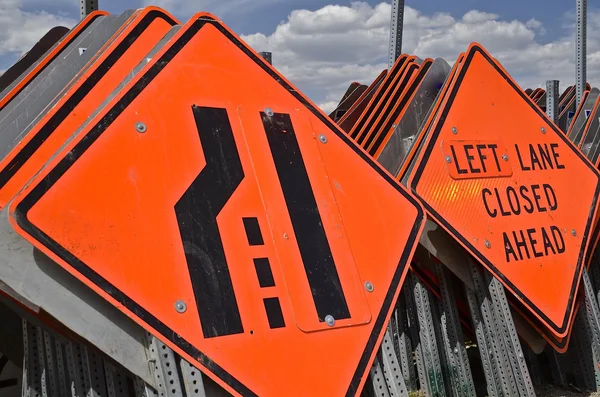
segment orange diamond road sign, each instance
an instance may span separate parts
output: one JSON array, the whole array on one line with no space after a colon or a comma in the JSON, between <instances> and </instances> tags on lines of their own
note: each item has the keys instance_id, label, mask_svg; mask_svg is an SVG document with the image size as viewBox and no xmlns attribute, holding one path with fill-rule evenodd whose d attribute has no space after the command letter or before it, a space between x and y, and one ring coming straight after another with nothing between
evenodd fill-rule
<instances>
[{"instance_id":1,"label":"orange diamond road sign","mask_svg":"<svg viewBox=\"0 0 600 397\"><path fill-rule=\"evenodd\" d=\"M412 172L408 185L423 202L427 212L498 278L546 326L560 339L566 335L572 314L586 248L596 210L599 190L599 173L568 139L522 91L504 70L477 44L472 44L438 112L432 115L434 119L423 149Z\"/></svg>"},{"instance_id":2,"label":"orange diamond road sign","mask_svg":"<svg viewBox=\"0 0 600 397\"><path fill-rule=\"evenodd\" d=\"M15 229L65 268L236 395L310 395L317 389L321 395L359 395L399 292L424 221L424 212L416 200L362 151L318 109L226 27L206 14L198 14L169 41L136 76L71 140L10 205L11 222Z\"/></svg>"}]
</instances>

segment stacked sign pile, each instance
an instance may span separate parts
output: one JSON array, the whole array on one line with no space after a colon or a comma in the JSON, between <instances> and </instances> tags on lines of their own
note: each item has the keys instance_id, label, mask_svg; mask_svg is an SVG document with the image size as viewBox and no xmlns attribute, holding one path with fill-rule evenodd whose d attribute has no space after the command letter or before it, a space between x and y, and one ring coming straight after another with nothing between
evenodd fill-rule
<instances>
[{"instance_id":1,"label":"stacked sign pile","mask_svg":"<svg viewBox=\"0 0 600 397\"><path fill-rule=\"evenodd\" d=\"M599 288L594 253L598 238L596 210L599 131L597 122L598 89L588 86L579 107L575 106L575 87L570 87L559 97L557 124L545 118L546 94L543 89L521 91L500 64L475 43L450 67L443 59L419 59L403 54L388 72L384 72L369 86L352 84L331 116L349 136L422 201L429 219L412 263L410 281L405 286L391 324L404 381L409 390L419 387L431 395L472 395L484 376L487 395L533 395L535 385L552 384L598 390L599 318L596 294ZM469 354L470 346L476 345L480 354ZM577 293L580 279L584 281L582 294ZM412 367L414 351L417 371Z\"/></svg>"},{"instance_id":2,"label":"stacked sign pile","mask_svg":"<svg viewBox=\"0 0 600 397\"><path fill-rule=\"evenodd\" d=\"M130 395L126 386L115 387L117 377L136 395L186 396L229 392L235 395L352 395L403 396L420 389L428 396L532 396L538 386L551 385L600 390L600 264L594 252L600 236L597 200L600 189L599 91L588 86L577 109L573 86L560 97L556 124L545 116L546 96L542 89L522 91L493 57L475 43L455 63L404 55L369 86L353 83L329 118L214 16L200 12L183 25L160 8L150 7L117 15L95 12L70 31L56 27L0 78L0 208L6 217L0 224L0 288L2 300L25 318L18 340L23 346L23 389L26 395ZM134 360L136 342L154 364L146 378L147 361ZM43 274L48 283L34 283ZM88 323L104 327L101 334Z\"/></svg>"}]
</instances>

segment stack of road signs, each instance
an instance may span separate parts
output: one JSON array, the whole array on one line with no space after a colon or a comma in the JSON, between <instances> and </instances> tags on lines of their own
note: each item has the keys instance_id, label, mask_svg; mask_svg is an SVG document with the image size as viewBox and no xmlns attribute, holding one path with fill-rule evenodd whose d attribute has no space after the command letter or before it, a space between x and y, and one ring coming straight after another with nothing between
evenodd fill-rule
<instances>
[{"instance_id":1,"label":"stack of road signs","mask_svg":"<svg viewBox=\"0 0 600 397\"><path fill-rule=\"evenodd\" d=\"M555 124L545 116L547 93L542 89L521 91L501 65L477 44L472 44L451 67L445 60L403 55L369 85L353 82L329 118L214 16L201 12L183 25L162 9L150 7L114 15L96 11L71 30L54 28L0 78L0 210L22 239L158 338L147 342L157 374L156 392L165 395L199 394L197 367L233 395L347 395L408 396L408 391L421 390L428 396L533 396L537 385L550 384L600 390L600 262L595 253L600 234L597 198L600 191L599 89L588 87L577 109L574 86L562 92ZM77 364L70 349L89 351L25 322L21 339L28 341L23 380L26 393L52 396L73 380L75 396L89 394L127 395L107 381L92 381L85 366L131 379L101 356L82 357ZM20 284L0 279L0 290L18 295ZM0 240L0 256L11 256L17 245ZM54 374L58 358L67 360L68 373ZM135 395L150 395L149 386L135 385Z\"/></svg>"},{"instance_id":2,"label":"stack of road signs","mask_svg":"<svg viewBox=\"0 0 600 397\"><path fill-rule=\"evenodd\" d=\"M339 125L343 129L348 132L356 122L358 118L363 114L366 106L370 102L382 83L387 74L387 70L383 70L373 82L373 83L364 90L361 95L356 98L352 96L348 97L347 100L340 103L334 112L339 114L341 109L343 113L338 119L334 119Z\"/></svg>"},{"instance_id":3,"label":"stack of road signs","mask_svg":"<svg viewBox=\"0 0 600 397\"><path fill-rule=\"evenodd\" d=\"M427 227L420 244L451 270L467 285L466 300L458 296L446 295L457 308L470 307L474 334L477 343L493 353L480 350L489 394L532 394L531 381L539 379L539 360L531 351L541 352L546 341L558 352L567 351L574 314L579 306L576 293L584 264L590 260L592 249L586 255L586 246L594 246L593 221L598 191L598 173L562 134L589 120L589 96L597 97L597 89L587 91L580 109L574 109L574 87L565 90L559 101L559 128L549 121L538 107L545 107L545 91L539 89L527 96L512 81L503 68L478 46L473 45L445 76L438 77L438 94L423 111L422 102L410 89L394 99L385 96L375 97L358 120L392 117L397 108L408 102L406 120L418 120L410 124L396 123L391 131L381 127L367 133L358 121L349 134L394 176L408 185L424 204L431 219L440 226ZM439 324L442 335L424 335L430 341L419 340L421 350L426 343L437 348L417 355L435 357L429 364L418 366L418 372L437 373L440 367L462 368L460 353L444 353L443 349L453 337L448 325ZM439 290L446 283L417 252L413 271L443 304L448 304ZM469 384L469 378L457 372L445 374L441 370L445 393L455 394L455 383ZM409 56L400 57L388 74L388 92L404 89L395 73L402 75L400 66ZM561 186L560 179L566 169L577 167L577 188L567 180ZM477 259L496 279L481 274L469 265L470 257ZM590 330L593 342L599 329L592 316L580 326ZM436 384L422 374L420 387L435 395ZM554 355L550 364L545 358L542 363L553 368L568 359ZM569 370L563 367L552 381L559 383ZM444 231L454 237L462 248L443 239ZM373 150L372 140L390 144ZM593 363L582 361L581 365L595 371ZM586 309L598 315L597 304ZM585 202L578 215L572 208L580 205ZM502 284L511 292L505 299ZM584 378L576 380L583 386L587 384ZM458 254L464 248L469 256ZM526 343L522 349L518 339Z\"/></svg>"}]
</instances>

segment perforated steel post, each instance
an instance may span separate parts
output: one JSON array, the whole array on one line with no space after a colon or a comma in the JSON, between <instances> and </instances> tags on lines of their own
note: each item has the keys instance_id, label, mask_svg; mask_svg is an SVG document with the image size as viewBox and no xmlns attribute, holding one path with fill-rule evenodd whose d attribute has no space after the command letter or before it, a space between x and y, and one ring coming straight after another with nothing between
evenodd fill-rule
<instances>
[{"instance_id":1,"label":"perforated steel post","mask_svg":"<svg viewBox=\"0 0 600 397\"><path fill-rule=\"evenodd\" d=\"M558 117L558 110L559 88L559 80L547 80L546 83L546 112L549 118L554 122L556 122Z\"/></svg>"},{"instance_id":2,"label":"perforated steel post","mask_svg":"<svg viewBox=\"0 0 600 397\"><path fill-rule=\"evenodd\" d=\"M83 20L86 16L94 11L98 10L98 1L100 0L80 0L80 16Z\"/></svg>"},{"instance_id":3,"label":"perforated steel post","mask_svg":"<svg viewBox=\"0 0 600 397\"><path fill-rule=\"evenodd\" d=\"M587 78L587 52L586 48L587 40L587 0L577 0L577 8L576 12L577 16L576 31L576 106L579 106L586 86Z\"/></svg>"},{"instance_id":4,"label":"perforated steel post","mask_svg":"<svg viewBox=\"0 0 600 397\"><path fill-rule=\"evenodd\" d=\"M403 20L404 16L404 0L392 0L391 17L389 48L389 54L388 67L391 68L395 62L397 58L401 55L402 47Z\"/></svg>"}]
</instances>

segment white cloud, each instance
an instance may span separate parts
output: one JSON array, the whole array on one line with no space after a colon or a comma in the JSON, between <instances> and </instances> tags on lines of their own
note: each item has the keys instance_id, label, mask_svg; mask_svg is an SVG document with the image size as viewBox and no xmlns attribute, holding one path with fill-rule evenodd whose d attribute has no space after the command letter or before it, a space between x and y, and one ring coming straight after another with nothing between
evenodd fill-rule
<instances>
[{"instance_id":1,"label":"white cloud","mask_svg":"<svg viewBox=\"0 0 600 397\"><path fill-rule=\"evenodd\" d=\"M23 2L19 0L0 0L0 57L9 54L14 54L18 56L27 51L48 31L52 28L59 25L65 26L70 28L77 22L73 19L43 11L32 12L23 10Z\"/></svg>"},{"instance_id":2,"label":"white cloud","mask_svg":"<svg viewBox=\"0 0 600 397\"><path fill-rule=\"evenodd\" d=\"M242 37L258 51L272 51L274 65L301 90L306 92L326 110L331 110L351 82L356 81L368 84L385 67L389 33L390 4L383 2L374 6L364 2L354 2L349 6L329 5L317 10L295 10L270 34L259 33ZM406 6L403 39L403 51L421 57L442 57L451 63L475 40L480 43L497 59L523 87L538 87L549 79L560 79L562 89L574 83L575 67L574 62L573 23L565 23L564 38L547 43L542 42L541 38L546 32L541 22L534 19L524 21L504 19L499 15L473 10L458 18L446 13L426 14ZM588 79L591 84L600 81L600 12L590 11L588 17Z\"/></svg>"},{"instance_id":3,"label":"white cloud","mask_svg":"<svg viewBox=\"0 0 600 397\"><path fill-rule=\"evenodd\" d=\"M328 114L335 110L338 105L338 101L327 101L329 102L322 103L318 105L324 112Z\"/></svg>"},{"instance_id":4,"label":"white cloud","mask_svg":"<svg viewBox=\"0 0 600 397\"><path fill-rule=\"evenodd\" d=\"M488 13L475 10L471 10L464 15L462 19L465 23L471 24L484 22L498 19L500 17L496 14Z\"/></svg>"}]
</instances>

